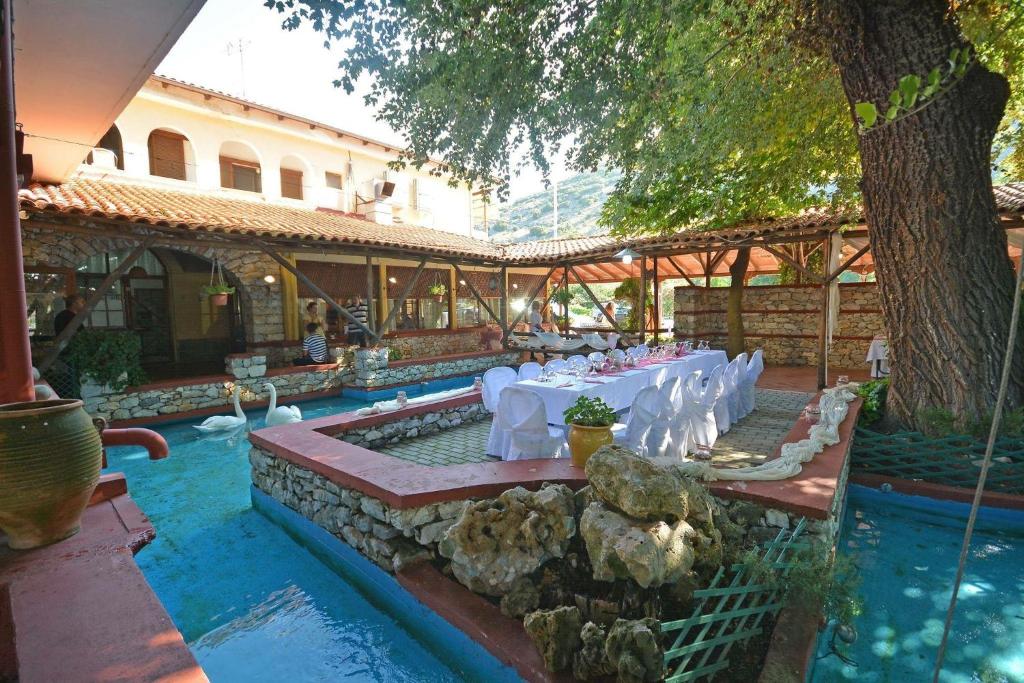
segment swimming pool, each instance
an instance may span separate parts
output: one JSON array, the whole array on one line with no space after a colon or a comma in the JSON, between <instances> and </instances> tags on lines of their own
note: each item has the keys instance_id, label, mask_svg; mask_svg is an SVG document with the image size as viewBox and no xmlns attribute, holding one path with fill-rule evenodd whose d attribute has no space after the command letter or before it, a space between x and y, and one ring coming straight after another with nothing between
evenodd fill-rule
<instances>
[{"instance_id":1,"label":"swimming pool","mask_svg":"<svg viewBox=\"0 0 1024 683\"><path fill-rule=\"evenodd\" d=\"M846 665L828 651L829 636L820 638L812 681L905 682L930 681L953 582L969 505L888 493L851 484L839 549L859 568L864 609L855 623L859 636L855 644L841 648L858 666ZM946 683L1020 683L1024 677L1024 513L985 508L978 518L940 680Z\"/></svg>"},{"instance_id":2,"label":"swimming pool","mask_svg":"<svg viewBox=\"0 0 1024 683\"><path fill-rule=\"evenodd\" d=\"M157 528L157 539L137 555L136 561L212 681L313 681L322 680L438 682L469 680L473 678L458 660L431 652L269 520L250 507L249 444L244 433L227 439L203 437L187 423L155 428L168 440L172 454L165 460L151 462L140 448L112 448L108 450L109 470L125 472L131 495ZM306 419L352 410L366 403L341 398L300 403ZM264 410L253 410L250 415L251 429L262 428Z\"/></svg>"}]
</instances>

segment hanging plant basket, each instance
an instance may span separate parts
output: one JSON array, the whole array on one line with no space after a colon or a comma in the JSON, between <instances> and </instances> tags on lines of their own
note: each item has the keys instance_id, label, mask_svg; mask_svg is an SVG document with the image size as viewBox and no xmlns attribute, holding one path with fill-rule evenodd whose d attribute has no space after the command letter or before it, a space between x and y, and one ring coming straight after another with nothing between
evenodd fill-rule
<instances>
[{"instance_id":1,"label":"hanging plant basket","mask_svg":"<svg viewBox=\"0 0 1024 683\"><path fill-rule=\"evenodd\" d=\"M434 297L438 303L443 303L448 290L446 285L437 278L434 283L427 288L428 294Z\"/></svg>"},{"instance_id":2,"label":"hanging plant basket","mask_svg":"<svg viewBox=\"0 0 1024 683\"><path fill-rule=\"evenodd\" d=\"M229 296L235 293L235 288L229 285L225 282L219 262L219 260L215 258L211 265L211 275L209 285L203 287L203 292L208 298L211 304L215 306L223 306L227 305Z\"/></svg>"}]
</instances>

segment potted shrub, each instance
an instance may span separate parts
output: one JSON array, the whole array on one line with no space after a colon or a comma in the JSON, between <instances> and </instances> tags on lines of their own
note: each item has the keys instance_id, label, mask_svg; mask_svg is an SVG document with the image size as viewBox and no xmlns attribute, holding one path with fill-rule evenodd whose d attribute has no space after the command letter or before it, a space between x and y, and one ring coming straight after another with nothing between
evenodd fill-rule
<instances>
[{"instance_id":1,"label":"potted shrub","mask_svg":"<svg viewBox=\"0 0 1024 683\"><path fill-rule=\"evenodd\" d=\"M203 292L207 295L211 303L216 306L223 306L227 305L229 295L235 294L235 288L225 284L221 283L207 286L203 288Z\"/></svg>"},{"instance_id":2,"label":"potted shrub","mask_svg":"<svg viewBox=\"0 0 1024 683\"><path fill-rule=\"evenodd\" d=\"M428 293L436 299L438 303L443 303L447 290L447 286L440 282L436 282L428 286Z\"/></svg>"},{"instance_id":3,"label":"potted shrub","mask_svg":"<svg viewBox=\"0 0 1024 683\"><path fill-rule=\"evenodd\" d=\"M584 467L591 455L602 445L611 444L613 440L611 428L615 421L615 411L600 398L589 398L580 396L574 405L564 411L564 418L569 426L568 441L573 466Z\"/></svg>"}]
</instances>

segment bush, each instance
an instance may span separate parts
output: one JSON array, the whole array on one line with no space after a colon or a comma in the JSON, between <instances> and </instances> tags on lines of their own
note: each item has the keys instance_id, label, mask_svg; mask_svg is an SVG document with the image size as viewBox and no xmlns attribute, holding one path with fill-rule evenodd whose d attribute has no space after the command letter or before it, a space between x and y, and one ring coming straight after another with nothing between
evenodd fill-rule
<instances>
[{"instance_id":1,"label":"bush","mask_svg":"<svg viewBox=\"0 0 1024 683\"><path fill-rule=\"evenodd\" d=\"M132 332L85 328L78 331L69 344L66 359L75 368L81 378L88 379L100 385L108 385L116 391L143 383L146 378L141 366L141 339Z\"/></svg>"},{"instance_id":2,"label":"bush","mask_svg":"<svg viewBox=\"0 0 1024 683\"><path fill-rule=\"evenodd\" d=\"M860 425L868 426L878 422L884 414L889 384L889 378L884 378L865 382L857 389L857 394L864 399L859 416Z\"/></svg>"},{"instance_id":3,"label":"bush","mask_svg":"<svg viewBox=\"0 0 1024 683\"><path fill-rule=\"evenodd\" d=\"M597 398L592 399L580 396L574 405L564 411L564 417L567 423L582 426L597 427L612 426L615 422L615 411L601 399Z\"/></svg>"},{"instance_id":4,"label":"bush","mask_svg":"<svg viewBox=\"0 0 1024 683\"><path fill-rule=\"evenodd\" d=\"M400 349L393 347L387 347L387 353L389 361L395 361L402 360L404 356Z\"/></svg>"}]
</instances>

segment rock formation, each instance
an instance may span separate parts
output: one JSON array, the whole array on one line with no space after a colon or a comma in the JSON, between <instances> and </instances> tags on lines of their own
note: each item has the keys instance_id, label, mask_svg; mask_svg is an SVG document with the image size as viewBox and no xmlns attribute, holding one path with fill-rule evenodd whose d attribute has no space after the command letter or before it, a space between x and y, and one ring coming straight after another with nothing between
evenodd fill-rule
<instances>
[{"instance_id":1,"label":"rock formation","mask_svg":"<svg viewBox=\"0 0 1024 683\"><path fill-rule=\"evenodd\" d=\"M661 633L660 623L655 619L618 620L609 631L605 645L606 656L619 683L645 683L659 681L664 677L664 669L663 650L660 643Z\"/></svg>"},{"instance_id":2,"label":"rock formation","mask_svg":"<svg viewBox=\"0 0 1024 683\"><path fill-rule=\"evenodd\" d=\"M581 615L576 606L530 612L526 617L524 623L525 630L538 649L548 670L554 672L562 671L571 665L575 654L580 647Z\"/></svg>"}]
</instances>

